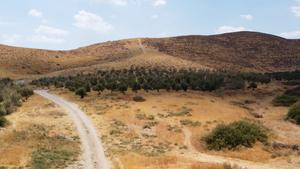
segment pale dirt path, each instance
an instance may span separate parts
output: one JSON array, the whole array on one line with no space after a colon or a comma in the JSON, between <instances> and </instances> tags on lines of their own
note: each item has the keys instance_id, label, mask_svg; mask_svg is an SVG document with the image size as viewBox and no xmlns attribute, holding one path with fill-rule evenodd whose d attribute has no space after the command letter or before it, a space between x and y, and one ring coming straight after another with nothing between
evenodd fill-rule
<instances>
[{"instance_id":1,"label":"pale dirt path","mask_svg":"<svg viewBox=\"0 0 300 169\"><path fill-rule=\"evenodd\" d=\"M145 53L146 55L146 52L144 46L142 44L141 39L138 39L138 42L141 49L144 55Z\"/></svg>"},{"instance_id":2,"label":"pale dirt path","mask_svg":"<svg viewBox=\"0 0 300 169\"><path fill-rule=\"evenodd\" d=\"M221 164L226 163L234 165L238 165L240 167L248 169L297 169L297 167L289 166L272 166L274 165L260 163L237 159L226 157L211 155L206 154L196 151L192 144L190 139L191 137L191 133L189 129L188 128L184 128L183 130L184 136L184 143L186 147L187 145L188 151L183 154L183 157L190 159L192 159L196 161L203 162L213 163L217 163Z\"/></svg>"},{"instance_id":3,"label":"pale dirt path","mask_svg":"<svg viewBox=\"0 0 300 169\"><path fill-rule=\"evenodd\" d=\"M77 128L81 140L84 153L83 152L84 163L84 165L83 163L85 169L109 169L110 165L108 160L105 155L103 147L96 130L92 123L85 113L81 111L79 107L75 104L69 102L58 96L50 94L45 90L36 90L35 93L47 99L52 101L66 110L72 118Z\"/></svg>"}]
</instances>

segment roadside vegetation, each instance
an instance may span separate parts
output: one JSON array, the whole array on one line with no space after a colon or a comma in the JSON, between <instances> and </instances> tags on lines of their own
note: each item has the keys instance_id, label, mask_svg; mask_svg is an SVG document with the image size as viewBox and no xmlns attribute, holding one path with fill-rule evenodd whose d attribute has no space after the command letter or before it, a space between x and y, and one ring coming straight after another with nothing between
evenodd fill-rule
<instances>
[{"instance_id":1,"label":"roadside vegetation","mask_svg":"<svg viewBox=\"0 0 300 169\"><path fill-rule=\"evenodd\" d=\"M105 90L114 91L118 91L125 94L126 91L130 89L135 92L142 90L147 92L151 91L155 91L159 92L161 90L172 91L185 91L189 90L206 91L213 91L221 88L233 90L248 88L256 89L258 83L264 84L269 83L272 79L281 80L292 80L299 79L299 71L292 72L272 73L237 73L221 71L209 71L190 69L165 69L155 68L131 67L130 69L114 70L101 70L94 74L78 74L74 76L63 76L47 78L43 78L38 80L34 80L32 84L37 86L46 87L54 86L57 88L66 88L83 98L92 90L96 91L100 94Z\"/></svg>"},{"instance_id":2,"label":"roadside vegetation","mask_svg":"<svg viewBox=\"0 0 300 169\"><path fill-rule=\"evenodd\" d=\"M290 106L294 104L295 103L300 100L300 86L297 87L289 90L288 90L282 95L281 96L277 96L273 101L273 105L278 106Z\"/></svg>"},{"instance_id":3,"label":"roadside vegetation","mask_svg":"<svg viewBox=\"0 0 300 169\"><path fill-rule=\"evenodd\" d=\"M34 169L43 169L47 168L51 169L64 168L68 166L73 160L76 160L76 158L79 153L79 148L74 141L69 139L62 136L54 136L50 137L50 136L43 133L43 136L40 136L39 140L40 142L38 148L32 153L31 158L30 166Z\"/></svg>"},{"instance_id":4,"label":"roadside vegetation","mask_svg":"<svg viewBox=\"0 0 300 169\"><path fill-rule=\"evenodd\" d=\"M25 85L20 85L14 84L12 80L7 78L3 79L0 79L0 127L3 127L8 124L8 122L5 117L5 116L10 114L16 111L17 107L21 106L22 102L23 101L27 100L32 94L33 96L33 90L27 86Z\"/></svg>"},{"instance_id":5,"label":"roadside vegetation","mask_svg":"<svg viewBox=\"0 0 300 169\"><path fill-rule=\"evenodd\" d=\"M278 96L274 99L273 100L273 105L278 106L290 106L290 108L287 114L287 120L294 122L299 125L300 123L300 86L293 88L286 91L285 91L283 95L279 96ZM299 85L297 83L293 82L293 84Z\"/></svg>"},{"instance_id":6,"label":"roadside vegetation","mask_svg":"<svg viewBox=\"0 0 300 169\"><path fill-rule=\"evenodd\" d=\"M287 118L292 121L293 121L297 124L300 125L300 101L298 101L298 102L292 105L287 115Z\"/></svg>"},{"instance_id":7,"label":"roadside vegetation","mask_svg":"<svg viewBox=\"0 0 300 169\"><path fill-rule=\"evenodd\" d=\"M237 148L241 146L247 147L251 147L258 141L264 143L268 140L268 135L266 129L260 125L256 123L247 121L238 121L226 125L224 124L220 124L209 134L203 138L203 139L207 145L208 149L218 150L227 149L233 149Z\"/></svg>"}]
</instances>

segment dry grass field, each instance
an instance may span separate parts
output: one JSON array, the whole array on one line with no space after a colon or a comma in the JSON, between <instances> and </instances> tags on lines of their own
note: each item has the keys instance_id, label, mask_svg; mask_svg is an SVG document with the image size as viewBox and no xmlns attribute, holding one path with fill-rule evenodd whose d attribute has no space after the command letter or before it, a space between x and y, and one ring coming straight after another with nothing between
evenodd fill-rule
<instances>
[{"instance_id":1,"label":"dry grass field","mask_svg":"<svg viewBox=\"0 0 300 169\"><path fill-rule=\"evenodd\" d=\"M268 86L261 85L257 90L236 91L198 92L169 92L163 91L159 93L155 92L148 93L144 92L135 93L131 92L127 92L126 94L106 92L100 95L93 92L83 99L78 97L66 90L53 89L51 92L78 104L90 117L101 134L104 145L107 149L106 153L113 164L113 168L120 169L137 169L141 168L154 169L158 168L181 169L190 169L203 168L220 169L225 168L223 164L201 163L200 153L245 160L260 164L267 164L277 168L285 167L292 168L300 168L300 163L299 152L293 150L288 148L273 148L272 143L295 144L299 144L300 138L296 133L300 133L300 127L296 125L284 120L288 108L272 106L271 101L274 97L284 91L283 86L273 83ZM256 121L268 128L270 134L269 141L269 145L258 143L252 148L240 148L235 150L212 151L207 149L201 138L209 133L217 124L224 123L229 123L241 119L246 119ZM136 95L142 95L146 100L145 102L136 102L131 99ZM254 118L258 114L264 118Z\"/></svg>"},{"instance_id":2,"label":"dry grass field","mask_svg":"<svg viewBox=\"0 0 300 169\"><path fill-rule=\"evenodd\" d=\"M64 111L52 103L38 96L34 95L26 101L18 111L7 117L10 122L9 126L0 130L0 167L17 168L33 168L37 169L52 168L63 168L79 160L80 156L80 145L79 138L71 120Z\"/></svg>"}]
</instances>

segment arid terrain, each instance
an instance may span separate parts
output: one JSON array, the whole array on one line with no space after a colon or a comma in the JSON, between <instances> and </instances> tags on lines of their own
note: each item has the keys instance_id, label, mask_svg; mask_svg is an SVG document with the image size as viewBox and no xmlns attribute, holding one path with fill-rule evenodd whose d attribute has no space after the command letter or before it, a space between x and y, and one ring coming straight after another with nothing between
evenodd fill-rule
<instances>
[{"instance_id":1,"label":"arid terrain","mask_svg":"<svg viewBox=\"0 0 300 169\"><path fill-rule=\"evenodd\" d=\"M92 72L98 69L116 68L115 69L127 68L133 65L146 66L174 67L179 68L220 69L242 71L270 72L275 71L289 71L299 69L300 61L299 57L300 49L300 41L285 39L271 35L253 32L239 32L219 35L207 36L187 36L170 38L152 39L149 38L114 41L102 43L67 51L54 51L35 49L22 48L0 45L0 77L28 78L43 75L71 74L75 72Z\"/></svg>"},{"instance_id":2,"label":"arid terrain","mask_svg":"<svg viewBox=\"0 0 300 169\"><path fill-rule=\"evenodd\" d=\"M107 149L106 153L112 162L112 168L122 168L126 169L141 168L179 168L223 168L224 160L230 163L239 164L238 160L243 160L249 162L251 167L260 168L281 168L286 167L295 169L300 167L300 163L299 152L288 149L274 149L271 145L269 146L258 144L251 148L241 148L234 151L211 151L207 149L201 139L219 123L227 123L242 119L249 119L260 122L271 130L271 135L270 144L275 142L287 144L299 144L300 138L295 133L300 132L300 128L289 122L283 120L288 108L282 107L273 107L270 101L284 89L276 84L272 84L272 87L262 86L256 91L249 90L242 92L224 92L220 91L215 93L195 92L190 92L186 93L182 92L177 93L162 92L138 93L145 97L146 101L141 103L134 102L131 97L137 94L130 92L124 95L120 93L106 93L99 96L97 93L93 93L82 100L69 92L64 90L54 90L50 92L53 93L77 104L86 112L96 126L98 131L101 133L104 144ZM260 119L254 117L253 112L261 113L264 117ZM181 120L191 120L194 124L184 124ZM185 114L169 115L178 112L185 112L186 110L190 113ZM213 155L206 157L200 153ZM218 157L226 157L218 162ZM244 165L243 161L239 163Z\"/></svg>"},{"instance_id":3,"label":"arid terrain","mask_svg":"<svg viewBox=\"0 0 300 169\"><path fill-rule=\"evenodd\" d=\"M0 150L0 166L4 166L13 168L17 167L24 168L44 168L48 167L54 168L63 167L73 163L76 160L80 159L80 144L78 134L72 121L64 111L53 103L36 95L29 98L17 112L7 117L11 124L5 128L0 130L0 141L1 145Z\"/></svg>"},{"instance_id":4,"label":"arid terrain","mask_svg":"<svg viewBox=\"0 0 300 169\"><path fill-rule=\"evenodd\" d=\"M146 38L122 40L102 43L67 51L56 51L22 48L0 45L0 154L0 169L14 168L55 169L63 168L74 169L191 169L300 169L300 126L286 117L291 105L299 102L300 96L299 79L300 61L300 40L290 40L267 34L252 32L238 32L211 36L186 36L167 38ZM211 149L208 145L206 138L219 126L231 124L238 121L245 121L258 126L267 136L265 141L257 139L252 146L241 145L231 148ZM288 101L289 105L274 105L274 99L279 97L279 101ZM15 81L3 78L17 79Z\"/></svg>"}]
</instances>

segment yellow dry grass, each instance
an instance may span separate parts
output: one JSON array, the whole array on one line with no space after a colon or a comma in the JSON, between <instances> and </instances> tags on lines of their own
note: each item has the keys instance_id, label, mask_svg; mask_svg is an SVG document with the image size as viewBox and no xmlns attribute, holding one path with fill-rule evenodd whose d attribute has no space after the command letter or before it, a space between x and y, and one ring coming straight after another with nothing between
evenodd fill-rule
<instances>
[{"instance_id":1,"label":"yellow dry grass","mask_svg":"<svg viewBox=\"0 0 300 169\"><path fill-rule=\"evenodd\" d=\"M218 123L228 123L242 119L246 119L255 120L260 122L271 130L270 142L275 141L286 143L300 143L300 138L294 134L300 132L300 128L294 124L284 121L284 115L287 111L287 108L279 107L272 107L271 102L273 97L282 91L282 87L277 84L273 84L270 86L261 86L255 91L221 92L210 93L204 92L171 92L161 91L160 93L154 92L147 93L143 92L136 93L128 92L124 95L119 93L114 93L106 92L100 95L94 92L90 93L85 99L81 99L68 91L64 90L54 90L53 92L63 97L80 105L83 110L89 115L102 135L102 139L115 168L182 168L195 168L196 161L189 160L189 158L184 156L184 152L189 151L189 148L209 154L235 158L257 162L268 163L275 163L284 164L292 161L296 166L300 156L290 153L281 156L273 157L274 152L263 145L259 143L249 149L243 148L233 151L226 150L222 151L211 151L207 150L201 138L210 132ZM201 126L185 126L180 123L181 120L190 120L194 122L200 122ZM139 103L132 100L134 95L142 95L147 101ZM264 118L256 120L250 112L258 112L263 114ZM188 145L186 135L184 132L186 129L191 132L191 138L188 142L191 142L191 147ZM179 113L187 110L191 113L191 115Z\"/></svg>"},{"instance_id":2,"label":"yellow dry grass","mask_svg":"<svg viewBox=\"0 0 300 169\"><path fill-rule=\"evenodd\" d=\"M78 136L72 122L64 111L50 102L38 96L34 95L27 100L16 112L6 117L10 123L6 128L0 130L0 166L17 167L21 167L30 166L32 153L42 147L48 149L57 148L60 146L64 148L72 147L73 151L79 153L79 145ZM68 141L52 139L57 137L68 138ZM69 145L56 145L61 143L65 143ZM78 156L74 154L74 159Z\"/></svg>"}]
</instances>

